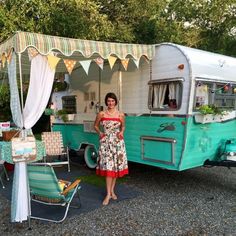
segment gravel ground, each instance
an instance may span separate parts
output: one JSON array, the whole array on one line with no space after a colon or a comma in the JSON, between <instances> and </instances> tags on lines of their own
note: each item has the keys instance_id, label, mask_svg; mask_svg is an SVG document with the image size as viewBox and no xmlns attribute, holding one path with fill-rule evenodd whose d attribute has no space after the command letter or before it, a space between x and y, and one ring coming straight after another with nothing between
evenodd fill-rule
<instances>
[{"instance_id":1,"label":"gravel ground","mask_svg":"<svg viewBox=\"0 0 236 236\"><path fill-rule=\"evenodd\" d=\"M32 220L32 230L27 230L27 222L21 223L10 223L10 202L0 195L0 229L1 235L62 235L66 236L75 235L93 235L97 236L102 235L121 235L125 236L132 235L169 235L193 236L202 235L236 235L236 168L228 169L223 167L203 168L205 167L179 172L169 171L137 164L130 164L130 173L125 184L136 189L142 193L135 198L110 204L90 212L67 218L64 222L60 224L48 223Z\"/></svg>"}]
</instances>

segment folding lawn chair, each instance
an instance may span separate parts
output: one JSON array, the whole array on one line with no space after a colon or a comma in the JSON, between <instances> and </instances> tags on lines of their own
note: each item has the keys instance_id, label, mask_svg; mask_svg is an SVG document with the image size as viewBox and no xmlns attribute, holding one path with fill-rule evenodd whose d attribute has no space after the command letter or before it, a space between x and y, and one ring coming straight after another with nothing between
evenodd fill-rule
<instances>
[{"instance_id":1,"label":"folding lawn chair","mask_svg":"<svg viewBox=\"0 0 236 236\"><path fill-rule=\"evenodd\" d=\"M57 220L34 216L33 216L31 212L30 218L42 220L59 223L65 220L71 203L73 199L76 194L77 194L79 198L78 190L80 189L80 180L78 179L71 183L67 181L62 180L58 180L53 168L50 164L38 163L28 164L27 168L28 172L29 185L30 191L30 197L31 201L33 201L47 205L56 206L60 206L65 207L65 211L64 215L61 220ZM78 207L80 207L80 198Z\"/></svg>"},{"instance_id":2,"label":"folding lawn chair","mask_svg":"<svg viewBox=\"0 0 236 236\"><path fill-rule=\"evenodd\" d=\"M58 165L64 165L64 164L68 165L68 172L70 172L69 154L68 147L64 147L63 145L63 141L61 133L58 131L54 131L52 132L43 132L42 135L42 140L45 146L46 154L46 155L44 158L44 162L46 163L50 163L55 166ZM57 159L55 158L56 156L57 158Z\"/></svg>"}]
</instances>

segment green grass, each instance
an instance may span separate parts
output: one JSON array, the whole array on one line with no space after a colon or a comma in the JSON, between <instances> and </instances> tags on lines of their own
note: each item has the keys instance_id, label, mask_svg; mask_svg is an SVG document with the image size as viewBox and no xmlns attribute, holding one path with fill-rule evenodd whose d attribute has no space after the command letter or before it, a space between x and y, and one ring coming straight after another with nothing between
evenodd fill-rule
<instances>
[{"instance_id":1,"label":"green grass","mask_svg":"<svg viewBox=\"0 0 236 236\"><path fill-rule=\"evenodd\" d=\"M93 185L99 187L104 187L106 186L105 177L99 176L98 176L95 174L92 175L83 176L77 177L82 180L80 181L82 182ZM123 178L119 178L117 179L117 183L122 183L126 182L127 179L124 176Z\"/></svg>"}]
</instances>

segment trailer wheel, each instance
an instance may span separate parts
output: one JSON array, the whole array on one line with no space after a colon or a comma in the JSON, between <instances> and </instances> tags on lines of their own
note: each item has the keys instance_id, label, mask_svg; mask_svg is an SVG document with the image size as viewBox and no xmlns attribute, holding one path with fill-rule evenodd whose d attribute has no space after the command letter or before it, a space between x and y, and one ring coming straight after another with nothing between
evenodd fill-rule
<instances>
[{"instance_id":1,"label":"trailer wheel","mask_svg":"<svg viewBox=\"0 0 236 236\"><path fill-rule=\"evenodd\" d=\"M98 155L97 151L93 145L88 145L85 147L84 154L84 159L87 166L92 169L96 168L97 165Z\"/></svg>"}]
</instances>

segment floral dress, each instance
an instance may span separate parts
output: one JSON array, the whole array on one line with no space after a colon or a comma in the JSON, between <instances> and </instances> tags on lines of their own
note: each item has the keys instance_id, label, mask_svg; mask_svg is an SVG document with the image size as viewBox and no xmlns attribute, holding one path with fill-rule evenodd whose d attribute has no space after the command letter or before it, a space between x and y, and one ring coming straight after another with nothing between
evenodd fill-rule
<instances>
[{"instance_id":1,"label":"floral dress","mask_svg":"<svg viewBox=\"0 0 236 236\"><path fill-rule=\"evenodd\" d=\"M99 158L97 167L96 172L99 175L103 176L107 176L115 178L124 176L124 175L128 174L128 168L126 152L125 146L124 139L119 139L116 134L120 132L121 122L120 118L116 118L104 117L101 119L101 123L103 127L104 131L104 135L100 140L99 154Z\"/></svg>"}]
</instances>

